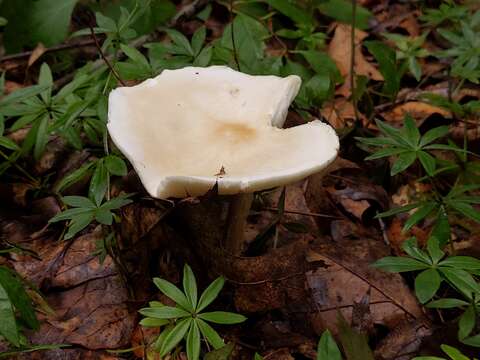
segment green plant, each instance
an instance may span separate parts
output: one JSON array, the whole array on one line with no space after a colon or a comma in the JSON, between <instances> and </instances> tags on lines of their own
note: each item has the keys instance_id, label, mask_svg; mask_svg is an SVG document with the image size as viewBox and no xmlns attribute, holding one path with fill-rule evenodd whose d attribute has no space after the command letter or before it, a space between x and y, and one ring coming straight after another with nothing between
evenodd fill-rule
<instances>
[{"instance_id":1,"label":"green plant","mask_svg":"<svg viewBox=\"0 0 480 360\"><path fill-rule=\"evenodd\" d=\"M465 21L469 15L469 9L464 6L456 4L453 0L446 0L437 8L430 8L426 9L420 19L425 22L426 25L432 27L437 27L442 24L449 23L454 25L458 25L461 21Z\"/></svg>"},{"instance_id":2,"label":"green plant","mask_svg":"<svg viewBox=\"0 0 480 360\"><path fill-rule=\"evenodd\" d=\"M408 69L418 82L420 81L422 74L421 67L417 59L429 56L429 52L422 47L425 41L427 33L424 34L416 37L409 37L397 34L383 34L386 38L394 43L397 48L396 54L397 60L403 60L403 64L401 67L403 74L403 69Z\"/></svg>"},{"instance_id":3,"label":"green plant","mask_svg":"<svg viewBox=\"0 0 480 360\"><path fill-rule=\"evenodd\" d=\"M443 352L449 356L449 359L454 360L471 360L466 356L459 350L453 347L448 345L443 344L439 347L443 350ZM434 356L419 356L421 357L416 357L411 360L447 360L444 358L442 358ZM472 360L476 360L476 357L475 359Z\"/></svg>"},{"instance_id":4,"label":"green plant","mask_svg":"<svg viewBox=\"0 0 480 360\"><path fill-rule=\"evenodd\" d=\"M142 309L138 312L147 317L140 321L140 325L158 327L167 325L158 338L154 346L162 357L172 351L185 337L188 360L195 360L199 358L202 337L215 349L220 349L225 345L218 333L207 322L219 324L237 324L246 320L245 316L233 313L220 311L209 312L202 311L215 300L224 285L224 278L220 277L211 283L197 300L197 286L195 277L190 267L185 264L183 272L183 292L173 284L163 279L157 278L152 279L159 290L176 303L176 307L166 306L158 302L151 302L150 307Z\"/></svg>"},{"instance_id":5,"label":"green plant","mask_svg":"<svg viewBox=\"0 0 480 360\"><path fill-rule=\"evenodd\" d=\"M104 225L112 225L114 217L112 211L120 208L132 202L129 198L128 200L129 195L121 195L113 199L103 203L99 202L95 202L86 197L76 196L66 196L62 198L63 203L72 207L56 215L48 221L51 223L68 220L69 220L68 231L65 236L65 239L69 239L73 237L79 232L89 225L94 220L95 220Z\"/></svg>"}]
</instances>

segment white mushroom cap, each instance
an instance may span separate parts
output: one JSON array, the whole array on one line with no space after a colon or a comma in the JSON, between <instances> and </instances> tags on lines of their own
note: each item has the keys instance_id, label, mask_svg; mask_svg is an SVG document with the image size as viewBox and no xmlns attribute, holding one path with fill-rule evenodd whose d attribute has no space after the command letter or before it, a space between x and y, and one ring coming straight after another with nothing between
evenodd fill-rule
<instances>
[{"instance_id":1,"label":"white mushroom cap","mask_svg":"<svg viewBox=\"0 0 480 360\"><path fill-rule=\"evenodd\" d=\"M253 76L241 73L224 66L213 66L205 68L189 67L177 70L164 70L159 76L132 87L120 87L111 92L109 99L108 130L114 142L132 163L150 195L157 198L196 196L203 195L217 183L219 194L234 194L252 192L292 183L322 170L336 157L340 142L333 129L317 120L293 128L281 129L286 118L289 106L299 91L301 81L298 76L279 77L275 76Z\"/></svg>"}]
</instances>

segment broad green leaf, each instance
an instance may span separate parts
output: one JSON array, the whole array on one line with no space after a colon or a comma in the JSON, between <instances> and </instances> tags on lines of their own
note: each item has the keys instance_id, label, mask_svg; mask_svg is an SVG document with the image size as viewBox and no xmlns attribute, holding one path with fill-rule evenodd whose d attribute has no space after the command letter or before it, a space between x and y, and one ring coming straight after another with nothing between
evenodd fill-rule
<instances>
[{"instance_id":1,"label":"broad green leaf","mask_svg":"<svg viewBox=\"0 0 480 360\"><path fill-rule=\"evenodd\" d=\"M412 203L407 205L391 209L385 212L380 213L376 215L376 218L382 218L387 217L398 214L407 212L411 210L419 207L424 205L426 203Z\"/></svg>"},{"instance_id":2,"label":"broad green leaf","mask_svg":"<svg viewBox=\"0 0 480 360\"><path fill-rule=\"evenodd\" d=\"M198 317L206 321L215 323L220 324L237 324L245 321L247 319L244 315L229 312L215 311L216 312L211 312L199 314Z\"/></svg>"},{"instance_id":3,"label":"broad green leaf","mask_svg":"<svg viewBox=\"0 0 480 360\"><path fill-rule=\"evenodd\" d=\"M20 342L19 333L15 317L14 309L6 291L2 286L2 282L0 279L0 335L3 337L13 345L19 348Z\"/></svg>"},{"instance_id":4,"label":"broad green leaf","mask_svg":"<svg viewBox=\"0 0 480 360\"><path fill-rule=\"evenodd\" d=\"M166 32L171 39L176 46L177 44L178 54L180 55L184 55L195 56L194 52L188 39L183 34L176 30L172 29L167 29Z\"/></svg>"},{"instance_id":5,"label":"broad green leaf","mask_svg":"<svg viewBox=\"0 0 480 360\"><path fill-rule=\"evenodd\" d=\"M100 208L95 211L95 220L104 225L112 225L113 221L113 215L109 210L105 210L105 209Z\"/></svg>"},{"instance_id":6,"label":"broad green leaf","mask_svg":"<svg viewBox=\"0 0 480 360\"><path fill-rule=\"evenodd\" d=\"M269 5L279 12L293 20L297 24L304 26L312 26L314 23L313 14L302 8L298 5L299 1L285 0L265 0Z\"/></svg>"},{"instance_id":7,"label":"broad green leaf","mask_svg":"<svg viewBox=\"0 0 480 360\"><path fill-rule=\"evenodd\" d=\"M406 147L412 149L410 150L415 150L408 141L404 137L404 135L401 130L394 127L386 123L379 120L375 120L376 124L380 131L384 134L396 141L398 145Z\"/></svg>"},{"instance_id":8,"label":"broad green leaf","mask_svg":"<svg viewBox=\"0 0 480 360\"><path fill-rule=\"evenodd\" d=\"M100 206L108 188L109 178L107 169L103 161L99 160L96 164L96 167L93 173L89 189L89 198L94 201L97 206Z\"/></svg>"},{"instance_id":9,"label":"broad green leaf","mask_svg":"<svg viewBox=\"0 0 480 360\"><path fill-rule=\"evenodd\" d=\"M260 354L256 353L255 352L254 359L255 360L264 360L264 359Z\"/></svg>"},{"instance_id":10,"label":"broad green leaf","mask_svg":"<svg viewBox=\"0 0 480 360\"><path fill-rule=\"evenodd\" d=\"M220 348L212 351L206 354L204 358L204 360L228 360L231 358L230 356L234 349L234 343L228 343ZM254 360L258 360L258 359L262 360L264 359L257 354L256 353Z\"/></svg>"},{"instance_id":11,"label":"broad green leaf","mask_svg":"<svg viewBox=\"0 0 480 360\"><path fill-rule=\"evenodd\" d=\"M89 213L93 215L94 212L93 209L87 208L72 208L74 209L69 209L62 212L56 215L49 220L49 223L52 223L62 221L69 220L79 215L81 215Z\"/></svg>"},{"instance_id":12,"label":"broad green leaf","mask_svg":"<svg viewBox=\"0 0 480 360\"><path fill-rule=\"evenodd\" d=\"M437 217L433 228L429 237L433 237L437 239L439 247L442 248L450 241L451 231L447 213L445 210L445 206L441 205L437 214Z\"/></svg>"},{"instance_id":13,"label":"broad green leaf","mask_svg":"<svg viewBox=\"0 0 480 360\"><path fill-rule=\"evenodd\" d=\"M164 340L162 346L160 350L160 356L163 357L171 351L183 338L187 332L192 322L192 318L186 318L177 323L173 330L172 330Z\"/></svg>"},{"instance_id":14,"label":"broad green leaf","mask_svg":"<svg viewBox=\"0 0 480 360\"><path fill-rule=\"evenodd\" d=\"M194 54L197 56L199 55L205 41L206 37L206 26L202 26L196 30L192 37L192 39L191 43Z\"/></svg>"},{"instance_id":15,"label":"broad green leaf","mask_svg":"<svg viewBox=\"0 0 480 360\"><path fill-rule=\"evenodd\" d=\"M196 311L199 312L206 308L218 295L224 286L225 280L223 277L220 277L215 280L205 289L200 298L198 304Z\"/></svg>"},{"instance_id":16,"label":"broad green leaf","mask_svg":"<svg viewBox=\"0 0 480 360\"><path fill-rule=\"evenodd\" d=\"M450 284L469 298L472 298L472 293L479 295L480 293L480 286L469 273L463 270L451 268L441 267L438 270L443 274Z\"/></svg>"},{"instance_id":17,"label":"broad green leaf","mask_svg":"<svg viewBox=\"0 0 480 360\"><path fill-rule=\"evenodd\" d=\"M65 189L83 179L84 177L88 176L91 171L91 169L95 163L93 161L84 164L80 167L65 176L55 185L54 189L56 192L60 192Z\"/></svg>"},{"instance_id":18,"label":"broad green leaf","mask_svg":"<svg viewBox=\"0 0 480 360\"><path fill-rule=\"evenodd\" d=\"M427 264L431 264L432 262L429 256L429 255L419 248L417 242L416 238L412 237L404 241L402 245L402 249L410 256L418 260Z\"/></svg>"},{"instance_id":19,"label":"broad green leaf","mask_svg":"<svg viewBox=\"0 0 480 360\"><path fill-rule=\"evenodd\" d=\"M1 98L0 101L0 107L5 107L5 106L20 102L37 95L49 88L45 85L32 85L34 86L27 87L20 89L16 90L8 95Z\"/></svg>"},{"instance_id":20,"label":"broad green leaf","mask_svg":"<svg viewBox=\"0 0 480 360\"><path fill-rule=\"evenodd\" d=\"M415 121L410 114L407 113L407 115L405 115L404 122L404 129L406 137L406 139L412 147L416 147L419 143L421 135L416 125Z\"/></svg>"},{"instance_id":21,"label":"broad green leaf","mask_svg":"<svg viewBox=\"0 0 480 360\"><path fill-rule=\"evenodd\" d=\"M110 200L100 206L101 209L106 210L113 210L118 209L122 207L131 203L133 202L128 197L132 196L130 195L121 195Z\"/></svg>"},{"instance_id":22,"label":"broad green leaf","mask_svg":"<svg viewBox=\"0 0 480 360\"><path fill-rule=\"evenodd\" d=\"M23 283L17 278L12 271L5 267L0 267L0 282L17 311L19 311L21 317L29 327L36 330L40 327L30 298L25 290Z\"/></svg>"},{"instance_id":23,"label":"broad green leaf","mask_svg":"<svg viewBox=\"0 0 480 360\"><path fill-rule=\"evenodd\" d=\"M169 320L165 319L147 318L149 317L142 319L139 323L141 326L146 327L161 327L166 325L169 324Z\"/></svg>"},{"instance_id":24,"label":"broad green leaf","mask_svg":"<svg viewBox=\"0 0 480 360\"><path fill-rule=\"evenodd\" d=\"M340 83L344 80L338 68L335 63L332 59L327 53L313 50L306 50L304 51L298 51L306 60L317 74L322 74L329 75L333 79L335 83Z\"/></svg>"},{"instance_id":25,"label":"broad green leaf","mask_svg":"<svg viewBox=\"0 0 480 360\"><path fill-rule=\"evenodd\" d=\"M112 33L117 32L117 26L115 21L111 18L102 14L103 13L97 12L95 13L96 21L97 25L101 28L107 32L111 32Z\"/></svg>"},{"instance_id":26,"label":"broad green leaf","mask_svg":"<svg viewBox=\"0 0 480 360\"><path fill-rule=\"evenodd\" d=\"M408 62L408 66L410 73L414 76L417 81L419 81L421 80L422 70L420 65L416 58L414 56L410 56L407 60Z\"/></svg>"},{"instance_id":27,"label":"broad green leaf","mask_svg":"<svg viewBox=\"0 0 480 360\"><path fill-rule=\"evenodd\" d=\"M214 329L206 322L198 318L197 319L197 324L201 333L205 337L209 344L213 346L216 350L220 349L225 346L225 345L222 339Z\"/></svg>"},{"instance_id":28,"label":"broad green leaf","mask_svg":"<svg viewBox=\"0 0 480 360\"><path fill-rule=\"evenodd\" d=\"M94 214L93 214L90 209L90 212L82 214L77 215L72 218L69 224L68 231L63 239L67 240L72 238L79 232L85 228L92 222L94 218Z\"/></svg>"},{"instance_id":29,"label":"broad green leaf","mask_svg":"<svg viewBox=\"0 0 480 360\"><path fill-rule=\"evenodd\" d=\"M87 208L92 209L96 208L96 205L88 198L80 196L63 196L62 199L63 203L70 206L75 207Z\"/></svg>"},{"instance_id":30,"label":"broad green leaf","mask_svg":"<svg viewBox=\"0 0 480 360\"><path fill-rule=\"evenodd\" d=\"M127 57L129 58L136 64L147 70L151 69L150 68L150 65L148 61L144 55L139 51L133 47L122 44L121 43L120 47Z\"/></svg>"},{"instance_id":31,"label":"broad green leaf","mask_svg":"<svg viewBox=\"0 0 480 360\"><path fill-rule=\"evenodd\" d=\"M460 341L463 343L467 345L476 347L480 347L480 334L477 334L477 335L466 338Z\"/></svg>"},{"instance_id":32,"label":"broad green leaf","mask_svg":"<svg viewBox=\"0 0 480 360\"><path fill-rule=\"evenodd\" d=\"M422 165L426 172L429 176L435 176L436 162L435 158L428 153L424 151L420 150L422 151L418 151L417 155Z\"/></svg>"},{"instance_id":33,"label":"broad green leaf","mask_svg":"<svg viewBox=\"0 0 480 360\"><path fill-rule=\"evenodd\" d=\"M200 333L196 320L194 319L191 324L190 327L187 337L186 342L186 347L188 360L197 360L199 359L200 349Z\"/></svg>"},{"instance_id":34,"label":"broad green leaf","mask_svg":"<svg viewBox=\"0 0 480 360\"><path fill-rule=\"evenodd\" d=\"M473 306L469 306L460 318L459 323L458 337L460 340L464 339L473 331L476 321L476 314L475 309Z\"/></svg>"},{"instance_id":35,"label":"broad green leaf","mask_svg":"<svg viewBox=\"0 0 480 360\"><path fill-rule=\"evenodd\" d=\"M185 310L191 311L195 310L187 299L184 293L177 287L173 284L164 279L158 278L154 278L153 281L159 290L168 297L174 301Z\"/></svg>"},{"instance_id":36,"label":"broad green leaf","mask_svg":"<svg viewBox=\"0 0 480 360\"><path fill-rule=\"evenodd\" d=\"M147 317L158 319L172 319L188 317L192 314L182 309L176 307L164 306L161 307L154 307L139 309L139 313Z\"/></svg>"},{"instance_id":37,"label":"broad green leaf","mask_svg":"<svg viewBox=\"0 0 480 360\"><path fill-rule=\"evenodd\" d=\"M48 115L44 115L38 122L38 126L36 128L36 135L34 147L34 157L38 160L43 153L47 144L49 139L48 128L49 123L49 119ZM34 129L33 127L31 131Z\"/></svg>"},{"instance_id":38,"label":"broad green leaf","mask_svg":"<svg viewBox=\"0 0 480 360\"><path fill-rule=\"evenodd\" d=\"M13 141L10 139L6 137L0 136L0 147L15 151L20 149L18 145Z\"/></svg>"},{"instance_id":39,"label":"broad green leaf","mask_svg":"<svg viewBox=\"0 0 480 360\"><path fill-rule=\"evenodd\" d=\"M436 264L444 257L445 253L441 250L439 245L438 238L434 236L431 236L427 241L427 250L432 260L433 264Z\"/></svg>"},{"instance_id":40,"label":"broad green leaf","mask_svg":"<svg viewBox=\"0 0 480 360\"><path fill-rule=\"evenodd\" d=\"M429 268L429 265L417 260L406 257L385 257L378 260L371 265L382 270L390 272L404 272L421 270Z\"/></svg>"},{"instance_id":41,"label":"broad green leaf","mask_svg":"<svg viewBox=\"0 0 480 360\"><path fill-rule=\"evenodd\" d=\"M365 158L365 160L374 160L386 157L405 154L406 153L410 153L411 151L403 148L397 147L386 147L388 148L381 149L377 151Z\"/></svg>"},{"instance_id":42,"label":"broad green leaf","mask_svg":"<svg viewBox=\"0 0 480 360\"><path fill-rule=\"evenodd\" d=\"M435 269L427 269L418 274L415 279L415 292L417 297L419 301L423 304L432 299L433 296L435 295L439 288L442 280L437 270Z\"/></svg>"},{"instance_id":43,"label":"broad green leaf","mask_svg":"<svg viewBox=\"0 0 480 360\"><path fill-rule=\"evenodd\" d=\"M320 12L339 21L351 24L353 23L353 14L352 5L350 1L346 0L328 0L320 2L318 6ZM355 23L356 27L361 29L365 29L369 27L369 21L372 16L371 12L365 8L357 4Z\"/></svg>"},{"instance_id":44,"label":"broad green leaf","mask_svg":"<svg viewBox=\"0 0 480 360\"><path fill-rule=\"evenodd\" d=\"M404 232L409 230L415 225L425 218L437 207L437 203L433 202L429 202L424 205L418 208L410 217L405 223L403 228Z\"/></svg>"},{"instance_id":45,"label":"broad green leaf","mask_svg":"<svg viewBox=\"0 0 480 360\"><path fill-rule=\"evenodd\" d=\"M467 356L463 355L459 350L453 347L443 344L439 347L453 360L470 360Z\"/></svg>"},{"instance_id":46,"label":"broad green leaf","mask_svg":"<svg viewBox=\"0 0 480 360\"><path fill-rule=\"evenodd\" d=\"M188 264L185 264L183 271L183 288L188 301L190 302L192 309L196 309L197 305L197 286L195 276L192 270Z\"/></svg>"},{"instance_id":47,"label":"broad green leaf","mask_svg":"<svg viewBox=\"0 0 480 360\"><path fill-rule=\"evenodd\" d=\"M4 43L8 52L17 52L22 50L23 46L27 45L32 47L41 42L47 47L60 43L66 38L70 23L70 17L77 0L40 0L34 1L26 0L4 1L0 7L0 13L10 21L5 28L4 37Z\"/></svg>"},{"instance_id":48,"label":"broad green leaf","mask_svg":"<svg viewBox=\"0 0 480 360\"><path fill-rule=\"evenodd\" d=\"M426 307L431 308L441 308L446 309L451 308L455 308L469 305L469 303L463 300L452 298L445 298L441 299L432 301L426 305Z\"/></svg>"},{"instance_id":49,"label":"broad green leaf","mask_svg":"<svg viewBox=\"0 0 480 360\"><path fill-rule=\"evenodd\" d=\"M363 334L358 332L350 327L347 323L345 319L342 315L340 311L338 311L337 316L337 320L339 331L340 340L347 360L374 360L373 354L370 348L369 348L367 336Z\"/></svg>"},{"instance_id":50,"label":"broad green leaf","mask_svg":"<svg viewBox=\"0 0 480 360\"><path fill-rule=\"evenodd\" d=\"M395 161L391 169L391 176L393 176L405 170L412 165L415 161L417 157L417 156L416 152L412 151L412 152L401 153Z\"/></svg>"},{"instance_id":51,"label":"broad green leaf","mask_svg":"<svg viewBox=\"0 0 480 360\"><path fill-rule=\"evenodd\" d=\"M447 135L449 131L449 130L448 126L438 126L440 127L433 128L426 132L422 137L420 143L420 147L427 145L436 140Z\"/></svg>"},{"instance_id":52,"label":"broad green leaf","mask_svg":"<svg viewBox=\"0 0 480 360\"><path fill-rule=\"evenodd\" d=\"M375 58L379 65L379 70L383 76L385 80L384 85L382 90L387 96L391 97L395 96L398 92L400 87L400 82L401 74L399 74L396 63L396 55L394 50L390 47L384 43L380 41L367 41L363 43L369 51Z\"/></svg>"},{"instance_id":53,"label":"broad green leaf","mask_svg":"<svg viewBox=\"0 0 480 360\"><path fill-rule=\"evenodd\" d=\"M115 155L109 155L104 158L105 165L109 173L113 175L120 176L126 176L127 174L127 167L124 161L119 157Z\"/></svg>"},{"instance_id":54,"label":"broad green leaf","mask_svg":"<svg viewBox=\"0 0 480 360\"><path fill-rule=\"evenodd\" d=\"M450 256L438 264L441 266L445 266L466 270L480 270L480 259L474 258L475 257L463 256Z\"/></svg>"},{"instance_id":55,"label":"broad green leaf","mask_svg":"<svg viewBox=\"0 0 480 360\"><path fill-rule=\"evenodd\" d=\"M326 359L331 360L342 360L341 352L338 347L329 330L323 331L323 333L319 341L317 351L317 360L322 360Z\"/></svg>"},{"instance_id":56,"label":"broad green leaf","mask_svg":"<svg viewBox=\"0 0 480 360\"><path fill-rule=\"evenodd\" d=\"M448 204L449 206L457 211L462 214L475 221L480 222L480 212L475 209L470 205L462 201L449 200Z\"/></svg>"}]
</instances>

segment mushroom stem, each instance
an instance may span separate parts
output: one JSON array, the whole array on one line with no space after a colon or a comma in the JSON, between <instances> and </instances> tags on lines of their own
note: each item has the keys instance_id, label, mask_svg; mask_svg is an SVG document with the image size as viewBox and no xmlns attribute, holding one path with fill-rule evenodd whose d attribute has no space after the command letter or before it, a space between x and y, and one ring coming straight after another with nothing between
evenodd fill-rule
<instances>
[{"instance_id":1,"label":"mushroom stem","mask_svg":"<svg viewBox=\"0 0 480 360\"><path fill-rule=\"evenodd\" d=\"M227 251L234 255L240 255L243 249L244 241L244 233L246 221L250 210L253 199L253 193L240 193L242 194L233 195L230 203L228 215L227 229L224 246Z\"/></svg>"}]
</instances>

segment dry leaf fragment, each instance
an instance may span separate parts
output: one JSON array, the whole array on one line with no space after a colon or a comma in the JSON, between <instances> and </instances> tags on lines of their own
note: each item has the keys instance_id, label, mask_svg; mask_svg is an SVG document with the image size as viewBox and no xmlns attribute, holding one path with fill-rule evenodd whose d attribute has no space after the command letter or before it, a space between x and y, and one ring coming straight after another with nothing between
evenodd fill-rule
<instances>
[{"instance_id":1,"label":"dry leaf fragment","mask_svg":"<svg viewBox=\"0 0 480 360\"><path fill-rule=\"evenodd\" d=\"M47 50L43 44L42 42L38 43L34 50L32 52L28 60L27 66L28 68L32 66L45 52Z\"/></svg>"}]
</instances>

